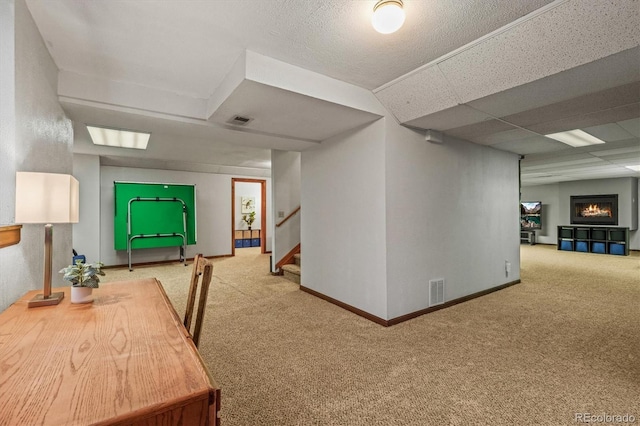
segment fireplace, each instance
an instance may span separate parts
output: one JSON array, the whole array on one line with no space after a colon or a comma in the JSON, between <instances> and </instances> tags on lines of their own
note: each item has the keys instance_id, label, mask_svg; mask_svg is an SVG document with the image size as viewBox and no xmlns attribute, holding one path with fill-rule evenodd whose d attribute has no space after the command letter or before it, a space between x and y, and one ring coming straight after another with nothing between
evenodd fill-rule
<instances>
[{"instance_id":1,"label":"fireplace","mask_svg":"<svg viewBox=\"0 0 640 426\"><path fill-rule=\"evenodd\" d=\"M606 225L618 225L618 194L612 194L610 195L597 195L571 196L571 224Z\"/></svg>"}]
</instances>

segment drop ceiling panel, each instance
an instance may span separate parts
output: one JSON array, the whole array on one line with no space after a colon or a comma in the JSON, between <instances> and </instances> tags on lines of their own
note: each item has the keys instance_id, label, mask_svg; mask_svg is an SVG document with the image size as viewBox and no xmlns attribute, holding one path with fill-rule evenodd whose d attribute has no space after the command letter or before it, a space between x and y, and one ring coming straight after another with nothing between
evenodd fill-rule
<instances>
[{"instance_id":1,"label":"drop ceiling panel","mask_svg":"<svg viewBox=\"0 0 640 426\"><path fill-rule=\"evenodd\" d=\"M598 151L594 150L590 151L591 154L602 158L607 158L620 155L625 156L640 156L640 141L636 140L633 140L633 146L625 148L610 149L606 149Z\"/></svg>"},{"instance_id":2,"label":"drop ceiling panel","mask_svg":"<svg viewBox=\"0 0 640 426\"><path fill-rule=\"evenodd\" d=\"M522 112L501 117L508 122L523 127L529 127L536 124L556 121L567 118L583 116L590 114L640 102L640 82L635 82L630 84L624 85L585 95Z\"/></svg>"},{"instance_id":3,"label":"drop ceiling panel","mask_svg":"<svg viewBox=\"0 0 640 426\"><path fill-rule=\"evenodd\" d=\"M474 46L438 64L461 102L465 103L603 58L612 54L636 47L640 44L639 8L635 0L604 1L596 0L562 2L555 7Z\"/></svg>"},{"instance_id":4,"label":"drop ceiling panel","mask_svg":"<svg viewBox=\"0 0 640 426\"><path fill-rule=\"evenodd\" d=\"M521 163L521 167L523 171L539 171L547 169L552 169L562 167L568 167L590 165L605 164L604 160L592 156L587 153L579 153L581 154L569 155L558 155L550 159L553 154L545 156L548 158L532 157L528 158L526 157Z\"/></svg>"},{"instance_id":5,"label":"drop ceiling panel","mask_svg":"<svg viewBox=\"0 0 640 426\"><path fill-rule=\"evenodd\" d=\"M468 105L497 117L504 117L546 106L593 93L602 91L632 83L640 80L640 47L635 47L580 66L554 74L544 78L469 102Z\"/></svg>"},{"instance_id":6,"label":"drop ceiling panel","mask_svg":"<svg viewBox=\"0 0 640 426\"><path fill-rule=\"evenodd\" d=\"M632 139L633 135L631 134L622 127L616 123L607 124L596 126L583 128L584 131L598 138L607 142L611 142L623 140Z\"/></svg>"},{"instance_id":7,"label":"drop ceiling panel","mask_svg":"<svg viewBox=\"0 0 640 426\"><path fill-rule=\"evenodd\" d=\"M512 127L512 129L487 135L480 138L484 144L495 146L494 144L498 144L507 142L511 142L519 140L529 139L533 137L538 137L535 134L525 129L515 128Z\"/></svg>"},{"instance_id":8,"label":"drop ceiling panel","mask_svg":"<svg viewBox=\"0 0 640 426\"><path fill-rule=\"evenodd\" d=\"M623 154L611 155L600 158L602 158L610 163L625 166L629 166L640 165L640 151L635 155Z\"/></svg>"},{"instance_id":9,"label":"drop ceiling panel","mask_svg":"<svg viewBox=\"0 0 640 426\"><path fill-rule=\"evenodd\" d=\"M632 119L620 121L618 124L627 131L634 136L638 138L640 138L640 118L632 118Z\"/></svg>"},{"instance_id":10,"label":"drop ceiling panel","mask_svg":"<svg viewBox=\"0 0 640 426\"><path fill-rule=\"evenodd\" d=\"M583 115L567 117L562 119L537 124L526 127L535 132L543 135L569 130L577 129L626 120L640 116L640 104L632 104L607 110L599 111Z\"/></svg>"},{"instance_id":11,"label":"drop ceiling panel","mask_svg":"<svg viewBox=\"0 0 640 426\"><path fill-rule=\"evenodd\" d=\"M458 105L453 107L411 120L403 124L412 127L424 129L433 129L441 131L446 131L452 128L456 128L492 119L492 117L482 112L464 105Z\"/></svg>"},{"instance_id":12,"label":"drop ceiling panel","mask_svg":"<svg viewBox=\"0 0 640 426\"><path fill-rule=\"evenodd\" d=\"M546 152L561 151L566 149L566 145L554 140L548 138L537 136L505 142L490 145L494 148L516 153L522 155L536 154Z\"/></svg>"},{"instance_id":13,"label":"drop ceiling panel","mask_svg":"<svg viewBox=\"0 0 640 426\"><path fill-rule=\"evenodd\" d=\"M479 123L447 130L447 134L481 144L490 144L485 139L494 134L513 130L518 128L499 120L491 119Z\"/></svg>"},{"instance_id":14,"label":"drop ceiling panel","mask_svg":"<svg viewBox=\"0 0 640 426\"><path fill-rule=\"evenodd\" d=\"M401 123L407 122L419 117L427 115L456 106L458 101L440 71L435 65L424 69L376 93L377 98L392 112Z\"/></svg>"}]
</instances>

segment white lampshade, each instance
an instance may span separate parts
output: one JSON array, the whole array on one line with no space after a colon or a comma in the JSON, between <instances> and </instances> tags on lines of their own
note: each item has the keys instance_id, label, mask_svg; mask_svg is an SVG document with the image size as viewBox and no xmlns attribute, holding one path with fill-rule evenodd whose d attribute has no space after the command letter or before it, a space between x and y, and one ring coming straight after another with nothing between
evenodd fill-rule
<instances>
[{"instance_id":1,"label":"white lampshade","mask_svg":"<svg viewBox=\"0 0 640 426\"><path fill-rule=\"evenodd\" d=\"M380 0L374 7L374 12L372 18L372 24L375 30L383 34L389 34L394 32L401 28L405 20L405 14L403 8L403 4L401 0Z\"/></svg>"},{"instance_id":2,"label":"white lampshade","mask_svg":"<svg viewBox=\"0 0 640 426\"><path fill-rule=\"evenodd\" d=\"M38 223L42 224L65 223L77 223L79 219L79 183L73 176L64 174L28 172L16 172L16 190L15 223Z\"/></svg>"}]
</instances>

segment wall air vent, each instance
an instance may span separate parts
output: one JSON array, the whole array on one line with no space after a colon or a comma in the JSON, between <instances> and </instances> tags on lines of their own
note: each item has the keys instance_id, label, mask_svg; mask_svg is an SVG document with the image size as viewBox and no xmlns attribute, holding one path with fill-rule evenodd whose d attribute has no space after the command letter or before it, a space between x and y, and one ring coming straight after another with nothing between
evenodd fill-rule
<instances>
[{"instance_id":1,"label":"wall air vent","mask_svg":"<svg viewBox=\"0 0 640 426\"><path fill-rule=\"evenodd\" d=\"M444 304L444 289L445 281L443 277L438 279L434 279L429 281L429 307Z\"/></svg>"},{"instance_id":2,"label":"wall air vent","mask_svg":"<svg viewBox=\"0 0 640 426\"><path fill-rule=\"evenodd\" d=\"M234 115L229 121L228 119L228 123L236 125L240 125L242 126L247 125L250 121L254 120L251 118L245 117L238 115Z\"/></svg>"}]
</instances>

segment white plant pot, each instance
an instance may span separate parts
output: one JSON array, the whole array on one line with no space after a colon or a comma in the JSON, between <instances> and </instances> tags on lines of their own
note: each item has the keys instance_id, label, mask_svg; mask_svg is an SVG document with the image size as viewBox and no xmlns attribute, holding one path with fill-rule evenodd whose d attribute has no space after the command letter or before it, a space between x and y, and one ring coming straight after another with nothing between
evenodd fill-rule
<instances>
[{"instance_id":1,"label":"white plant pot","mask_svg":"<svg viewBox=\"0 0 640 426\"><path fill-rule=\"evenodd\" d=\"M71 286L71 303L81 304L82 303L89 303L93 302L93 297L92 292L93 288L89 287L85 287Z\"/></svg>"}]
</instances>

